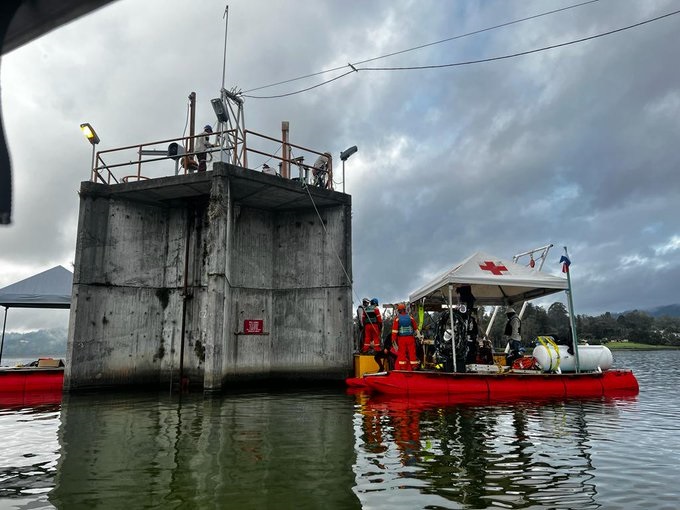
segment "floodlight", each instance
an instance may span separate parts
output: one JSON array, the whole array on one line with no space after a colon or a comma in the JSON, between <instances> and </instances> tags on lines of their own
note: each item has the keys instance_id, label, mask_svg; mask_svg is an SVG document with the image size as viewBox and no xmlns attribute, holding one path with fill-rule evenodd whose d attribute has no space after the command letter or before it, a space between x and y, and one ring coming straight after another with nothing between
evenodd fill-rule
<instances>
[{"instance_id":1,"label":"floodlight","mask_svg":"<svg viewBox=\"0 0 680 510\"><path fill-rule=\"evenodd\" d=\"M88 123L81 123L80 127L84 135L92 145L97 145L100 141L100 139L96 133L93 127Z\"/></svg>"},{"instance_id":2,"label":"floodlight","mask_svg":"<svg viewBox=\"0 0 680 510\"><path fill-rule=\"evenodd\" d=\"M219 122L228 122L229 119L227 111L226 111L224 103L221 98L216 98L211 100L211 104Z\"/></svg>"},{"instance_id":3,"label":"floodlight","mask_svg":"<svg viewBox=\"0 0 680 510\"><path fill-rule=\"evenodd\" d=\"M358 150L357 146L353 146L340 153L340 158L342 161L346 161L349 157L358 151Z\"/></svg>"}]
</instances>

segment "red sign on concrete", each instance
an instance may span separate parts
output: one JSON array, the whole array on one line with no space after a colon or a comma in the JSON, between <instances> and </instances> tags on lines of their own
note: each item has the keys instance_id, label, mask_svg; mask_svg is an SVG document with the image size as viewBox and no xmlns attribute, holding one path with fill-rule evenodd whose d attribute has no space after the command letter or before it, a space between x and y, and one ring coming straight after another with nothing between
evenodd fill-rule
<instances>
[{"instance_id":1,"label":"red sign on concrete","mask_svg":"<svg viewBox=\"0 0 680 510\"><path fill-rule=\"evenodd\" d=\"M255 320L244 320L244 326L243 328L244 334L263 334L263 319L257 319Z\"/></svg>"}]
</instances>

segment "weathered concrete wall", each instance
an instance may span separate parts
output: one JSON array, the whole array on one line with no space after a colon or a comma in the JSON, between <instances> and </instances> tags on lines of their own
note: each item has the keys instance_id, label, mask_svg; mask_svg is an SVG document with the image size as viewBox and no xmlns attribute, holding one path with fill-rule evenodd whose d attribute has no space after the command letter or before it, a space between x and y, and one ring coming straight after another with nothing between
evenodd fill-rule
<instances>
[{"instance_id":1,"label":"weathered concrete wall","mask_svg":"<svg viewBox=\"0 0 680 510\"><path fill-rule=\"evenodd\" d=\"M81 203L70 327L77 335L69 335L69 362L67 368L67 381L71 381L74 369L78 375L77 380L88 381L97 385L115 385L156 382L157 377L153 368L164 355L162 329L164 314L164 296L158 290L167 288L166 269L168 220L167 214L156 208L93 196L82 196Z\"/></svg>"},{"instance_id":2,"label":"weathered concrete wall","mask_svg":"<svg viewBox=\"0 0 680 510\"><path fill-rule=\"evenodd\" d=\"M272 369L277 372L286 372L286 367L294 363L301 373L307 372L316 373L319 366L323 366L327 377L335 379L344 369L344 361L348 342L344 340L346 334L351 340L351 295L347 296L346 277L338 260L349 260L347 251L350 247L349 212L342 208L329 208L320 211L324 226L315 211L299 211L277 216L275 227L274 254L274 279L273 308L279 312L275 318L276 343L272 346L273 358Z\"/></svg>"},{"instance_id":3,"label":"weathered concrete wall","mask_svg":"<svg viewBox=\"0 0 680 510\"><path fill-rule=\"evenodd\" d=\"M65 385L67 389L130 385L165 385L179 380L179 373L210 391L253 379L287 378L340 379L351 373L352 325L351 287L345 272L351 275L351 208L347 196L319 190L325 202L319 209L323 224L310 202L301 201L301 190L287 181L226 165L210 173L112 186L83 183L81 201ZM243 324L245 319L263 319L265 334L243 335ZM292 210L280 205L295 201ZM253 189L262 189L259 200Z\"/></svg>"}]
</instances>

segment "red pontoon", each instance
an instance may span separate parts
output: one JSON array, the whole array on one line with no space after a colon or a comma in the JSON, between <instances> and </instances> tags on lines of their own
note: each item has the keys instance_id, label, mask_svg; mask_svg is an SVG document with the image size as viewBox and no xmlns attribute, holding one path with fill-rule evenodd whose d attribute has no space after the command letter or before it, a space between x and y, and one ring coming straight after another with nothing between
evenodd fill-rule
<instances>
[{"instance_id":1,"label":"red pontoon","mask_svg":"<svg viewBox=\"0 0 680 510\"><path fill-rule=\"evenodd\" d=\"M639 390L637 381L631 370L610 370L601 372L562 374L511 372L492 374L468 373L450 373L423 371L394 371L387 373L367 375L361 379L366 389L380 393L395 395L450 395L453 401L481 399L536 398L558 398L591 397L637 394Z\"/></svg>"},{"instance_id":2,"label":"red pontoon","mask_svg":"<svg viewBox=\"0 0 680 510\"><path fill-rule=\"evenodd\" d=\"M0 406L55 404L61 401L64 374L64 364L61 359L40 358L29 366L0 368ZM56 266L52 268L0 289L0 306L5 307L0 344L0 361L2 361L8 310L13 307L24 308L41 308L70 309L73 274L62 266Z\"/></svg>"},{"instance_id":3,"label":"red pontoon","mask_svg":"<svg viewBox=\"0 0 680 510\"><path fill-rule=\"evenodd\" d=\"M31 406L45 404L53 404L61 402L64 376L64 366L62 360L40 359L36 366L16 367L0 367L0 407L11 407L24 405Z\"/></svg>"}]
</instances>

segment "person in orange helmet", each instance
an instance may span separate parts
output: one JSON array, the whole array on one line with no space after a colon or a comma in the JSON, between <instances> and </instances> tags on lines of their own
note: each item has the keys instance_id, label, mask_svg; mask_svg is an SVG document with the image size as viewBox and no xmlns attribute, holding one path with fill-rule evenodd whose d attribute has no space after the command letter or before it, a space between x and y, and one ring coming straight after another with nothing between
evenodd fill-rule
<instances>
[{"instance_id":1,"label":"person in orange helmet","mask_svg":"<svg viewBox=\"0 0 680 510\"><path fill-rule=\"evenodd\" d=\"M398 314L393 321L392 334L392 341L398 346L396 366L400 370L406 370L410 371L416 369L420 363L416 355L415 335L418 330L415 320L408 314L404 303L399 303L397 307Z\"/></svg>"}]
</instances>

